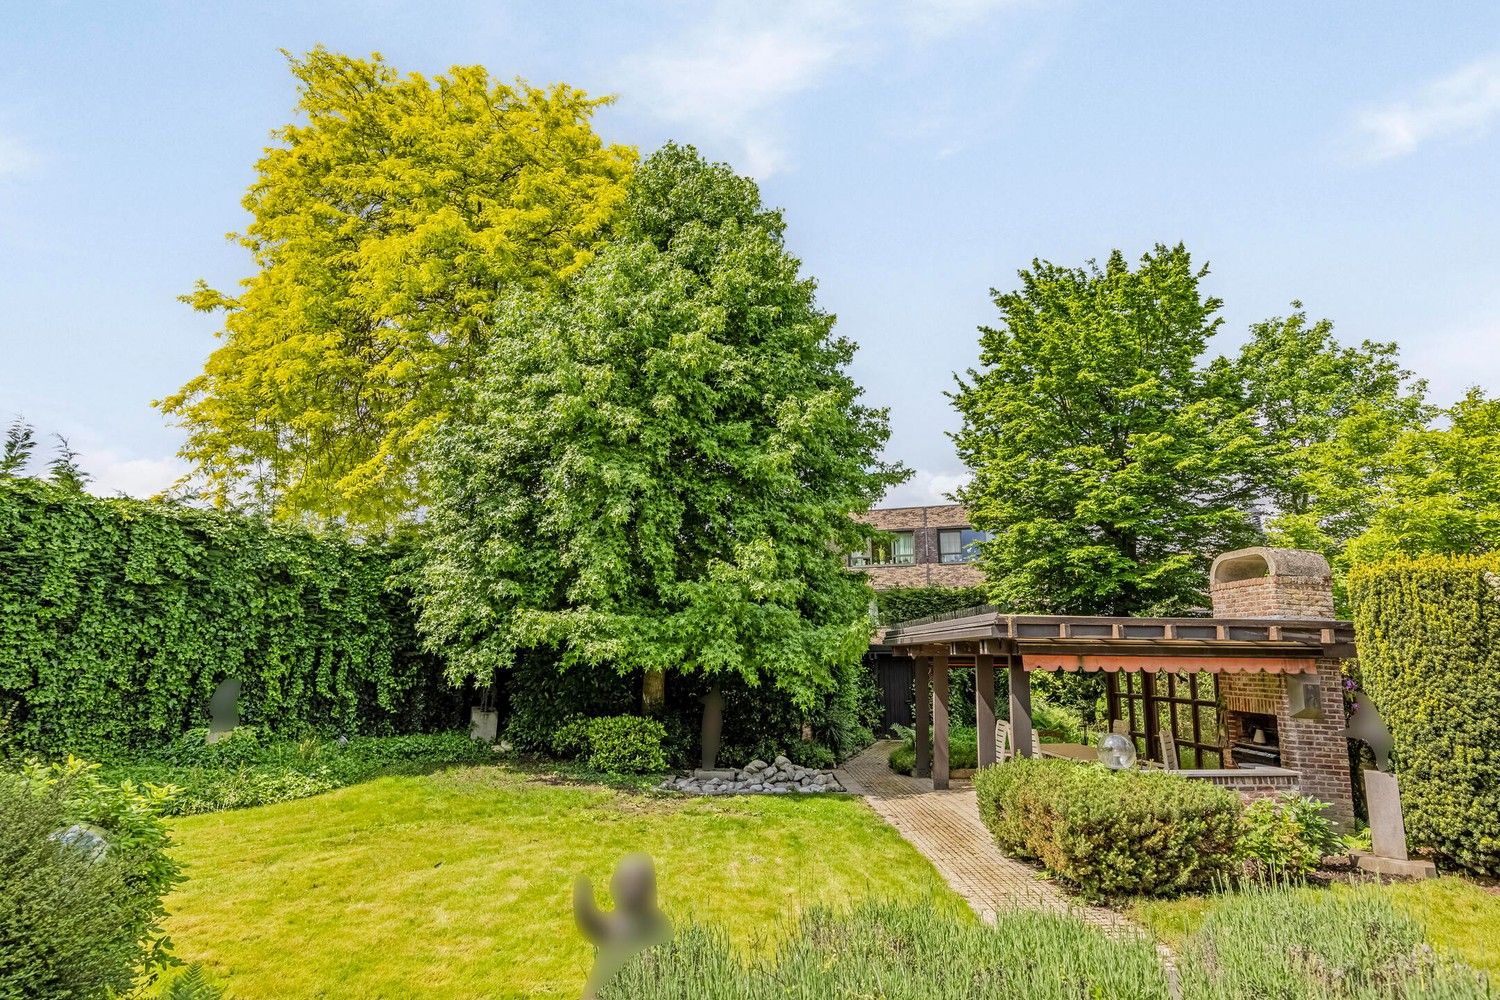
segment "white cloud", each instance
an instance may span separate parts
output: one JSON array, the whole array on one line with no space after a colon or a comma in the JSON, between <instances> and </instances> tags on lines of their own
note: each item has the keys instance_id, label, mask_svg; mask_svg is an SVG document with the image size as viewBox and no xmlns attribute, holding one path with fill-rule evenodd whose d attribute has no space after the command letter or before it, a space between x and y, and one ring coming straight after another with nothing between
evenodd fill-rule
<instances>
[{"instance_id":1,"label":"white cloud","mask_svg":"<svg viewBox=\"0 0 1500 1000\"><path fill-rule=\"evenodd\" d=\"M768 19L763 8L726 4L712 8L698 27L625 61L625 100L639 100L661 119L693 128L693 134L738 147L742 161L735 166L762 178L788 165L778 112L786 103L822 82L837 65L853 56L860 20L854 7L843 0L824 0L787 7Z\"/></svg>"},{"instance_id":2,"label":"white cloud","mask_svg":"<svg viewBox=\"0 0 1500 1000\"><path fill-rule=\"evenodd\" d=\"M907 482L889 491L879 505L886 507L919 506L952 503L951 495L968 482L970 475L967 471L938 471L918 469Z\"/></svg>"},{"instance_id":3,"label":"white cloud","mask_svg":"<svg viewBox=\"0 0 1500 1000\"><path fill-rule=\"evenodd\" d=\"M36 163L37 157L21 140L11 135L0 133L0 178L24 173Z\"/></svg>"},{"instance_id":4,"label":"white cloud","mask_svg":"<svg viewBox=\"0 0 1500 1000\"><path fill-rule=\"evenodd\" d=\"M138 498L148 498L169 489L188 469L186 463L176 457L164 458L128 457L108 450L95 453L80 452L80 463L91 477L88 487L89 492L102 496L113 496L121 493Z\"/></svg>"},{"instance_id":5,"label":"white cloud","mask_svg":"<svg viewBox=\"0 0 1500 1000\"><path fill-rule=\"evenodd\" d=\"M905 20L920 35L932 38L947 36L980 22L1001 10L1021 6L1029 0L908 0L902 9Z\"/></svg>"},{"instance_id":6,"label":"white cloud","mask_svg":"<svg viewBox=\"0 0 1500 1000\"><path fill-rule=\"evenodd\" d=\"M1449 75L1426 83L1413 96L1387 104L1366 108L1357 114L1347 137L1347 144L1353 159L1372 162L1392 159L1411 153L1429 141L1448 139L1471 139L1483 136L1500 113L1500 53L1474 61Z\"/></svg>"}]
</instances>

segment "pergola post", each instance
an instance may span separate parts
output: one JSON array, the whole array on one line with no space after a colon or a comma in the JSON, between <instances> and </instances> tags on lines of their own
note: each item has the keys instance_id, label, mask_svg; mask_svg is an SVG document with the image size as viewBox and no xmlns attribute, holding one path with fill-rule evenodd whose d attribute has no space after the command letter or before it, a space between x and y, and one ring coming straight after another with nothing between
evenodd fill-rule
<instances>
[{"instance_id":1,"label":"pergola post","mask_svg":"<svg viewBox=\"0 0 1500 1000\"><path fill-rule=\"evenodd\" d=\"M914 773L916 777L928 777L931 773L930 760L929 703L929 660L924 656L918 655L915 660L915 762Z\"/></svg>"},{"instance_id":2,"label":"pergola post","mask_svg":"<svg viewBox=\"0 0 1500 1000\"><path fill-rule=\"evenodd\" d=\"M1018 656L1012 656L1008 667L1010 719L1014 752L1020 756L1033 757L1033 729L1032 725L1030 679Z\"/></svg>"},{"instance_id":3,"label":"pergola post","mask_svg":"<svg viewBox=\"0 0 1500 1000\"><path fill-rule=\"evenodd\" d=\"M932 663L933 731L933 753L932 780L935 791L949 788L949 662L947 653L934 656Z\"/></svg>"},{"instance_id":4,"label":"pergola post","mask_svg":"<svg viewBox=\"0 0 1500 1000\"><path fill-rule=\"evenodd\" d=\"M977 744L977 763L980 768L996 764L996 729L994 656L981 654L976 657L975 680Z\"/></svg>"}]
</instances>

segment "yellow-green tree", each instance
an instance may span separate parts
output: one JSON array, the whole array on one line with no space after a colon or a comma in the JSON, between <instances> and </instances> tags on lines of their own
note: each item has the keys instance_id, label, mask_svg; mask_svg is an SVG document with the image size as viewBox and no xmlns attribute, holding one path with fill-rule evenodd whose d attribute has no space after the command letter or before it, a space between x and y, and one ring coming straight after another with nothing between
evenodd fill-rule
<instances>
[{"instance_id":1,"label":"yellow-green tree","mask_svg":"<svg viewBox=\"0 0 1500 1000\"><path fill-rule=\"evenodd\" d=\"M416 448L446 415L455 390L490 346L497 299L514 291L556 288L581 269L610 228L637 155L632 148L604 144L591 127L592 114L605 101L563 84L543 88L493 81L483 67L455 67L445 76L402 75L377 55L361 60L320 48L288 62L299 84L301 122L277 129L243 203L253 218L245 233L230 236L252 252L256 268L233 296L200 284L185 300L199 310L224 313L223 343L210 356L202 374L157 404L189 431L183 451L204 491L219 503L252 504L287 518L347 524L370 532L386 529L423 503L424 490L414 459Z\"/></svg>"}]
</instances>

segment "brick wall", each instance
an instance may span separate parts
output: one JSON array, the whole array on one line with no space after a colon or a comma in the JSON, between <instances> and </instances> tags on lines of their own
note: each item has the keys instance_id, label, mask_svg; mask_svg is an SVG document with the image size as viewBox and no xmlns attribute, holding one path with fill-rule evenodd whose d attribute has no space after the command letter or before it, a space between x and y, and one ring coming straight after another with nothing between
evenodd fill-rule
<instances>
[{"instance_id":1,"label":"brick wall","mask_svg":"<svg viewBox=\"0 0 1500 1000\"><path fill-rule=\"evenodd\" d=\"M969 563L940 563L938 535L939 529L969 527L968 515L960 504L874 509L859 519L864 522L885 531L913 531L915 564L892 566L876 566L862 567L875 589L889 589L910 587L969 587L983 584L984 576L977 566Z\"/></svg>"}]
</instances>

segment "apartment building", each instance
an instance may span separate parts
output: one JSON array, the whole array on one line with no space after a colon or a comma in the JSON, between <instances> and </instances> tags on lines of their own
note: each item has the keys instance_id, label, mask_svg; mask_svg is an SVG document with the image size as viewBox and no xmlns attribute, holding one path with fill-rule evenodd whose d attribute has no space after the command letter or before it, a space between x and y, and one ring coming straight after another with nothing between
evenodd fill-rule
<instances>
[{"instance_id":1,"label":"apartment building","mask_svg":"<svg viewBox=\"0 0 1500 1000\"><path fill-rule=\"evenodd\" d=\"M864 551L853 553L848 558L850 566L865 571L876 589L903 587L962 587L982 584L983 576L975 564L978 543L988 538L986 533L977 531L970 525L967 514L960 504L875 509L859 519L885 532L883 536L869 543Z\"/></svg>"}]
</instances>

